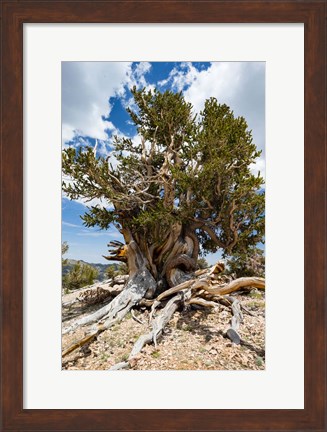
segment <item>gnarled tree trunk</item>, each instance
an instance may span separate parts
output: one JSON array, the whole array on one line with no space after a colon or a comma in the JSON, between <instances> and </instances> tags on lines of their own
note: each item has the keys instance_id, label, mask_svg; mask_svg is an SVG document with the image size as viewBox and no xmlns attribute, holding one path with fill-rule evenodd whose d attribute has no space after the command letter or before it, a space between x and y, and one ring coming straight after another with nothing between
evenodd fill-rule
<instances>
[{"instance_id":1,"label":"gnarled tree trunk","mask_svg":"<svg viewBox=\"0 0 327 432\"><path fill-rule=\"evenodd\" d=\"M184 227L176 223L160 243L148 244L147 239L137 234L133 236L129 230L122 230L126 243L110 242L111 251L109 256L105 257L109 260L121 261L127 263L129 272L129 278L123 290L108 304L89 315L75 320L63 329L63 334L74 331L78 327L93 324L87 335L77 342L71 345L63 352L63 356L90 342L100 334L122 319L134 306L148 300L153 307L150 315L153 331L141 337L130 357L134 357L136 352L140 351L145 343L154 342L179 305L187 300L187 304L198 304L204 306L214 307L214 302L200 297L201 291L207 294L216 295L223 295L248 286L264 288L264 278L242 278L219 286L211 284L213 278L224 269L224 265L216 265L212 269L201 272L196 272L197 260L199 252L199 242L194 231L189 227ZM174 294L176 295L167 304L158 318L152 319L158 305L165 299ZM239 340L237 333L238 326L232 325L230 332L235 333L234 341ZM237 316L234 303L233 308L233 324ZM115 368L128 367L128 362ZM186 298L179 297L180 293L188 294Z\"/></svg>"},{"instance_id":2,"label":"gnarled tree trunk","mask_svg":"<svg viewBox=\"0 0 327 432\"><path fill-rule=\"evenodd\" d=\"M122 232L125 238L126 244L115 242L110 242L111 251L110 255L105 257L106 259L124 262L128 264L129 274L131 278L145 267L151 273L157 284L155 292L150 289L147 293L147 298L156 295L161 291L178 284L192 276L196 268L199 251L199 242L195 233L190 227L186 227L176 223L171 228L166 234L161 241L157 240L150 244L145 233L142 235L138 233L132 235L129 229L123 229Z\"/></svg>"}]
</instances>

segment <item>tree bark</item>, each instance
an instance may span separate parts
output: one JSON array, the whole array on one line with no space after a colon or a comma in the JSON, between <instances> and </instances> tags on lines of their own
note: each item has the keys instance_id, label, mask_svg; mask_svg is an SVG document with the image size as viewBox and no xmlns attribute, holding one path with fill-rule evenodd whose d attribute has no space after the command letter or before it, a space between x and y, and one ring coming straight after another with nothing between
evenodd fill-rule
<instances>
[{"instance_id":1,"label":"tree bark","mask_svg":"<svg viewBox=\"0 0 327 432\"><path fill-rule=\"evenodd\" d=\"M92 314L81 318L75 321L65 328L63 330L63 335L74 330L79 326L86 325L101 321L101 325L93 329L93 333L104 330L123 318L129 311L135 305L149 293L152 297L156 289L156 282L146 266L146 261L142 255L135 241L133 239L128 246L128 263L129 265L130 277L123 291L108 304Z\"/></svg>"},{"instance_id":2,"label":"tree bark","mask_svg":"<svg viewBox=\"0 0 327 432\"><path fill-rule=\"evenodd\" d=\"M181 291L168 302L161 312L152 322L152 331L146 334L140 336L134 345L128 358L128 361L119 363L113 366L110 370L118 370L128 368L133 360L141 351L145 345L153 342L156 347L157 345L157 341L159 337L161 337L164 328L170 320L178 308L181 303L185 301L190 299L191 295L191 291L186 289L186 290Z\"/></svg>"},{"instance_id":3,"label":"tree bark","mask_svg":"<svg viewBox=\"0 0 327 432\"><path fill-rule=\"evenodd\" d=\"M125 238L129 242L124 245L118 242L112 243L111 247L116 249L106 259L116 260L118 256L120 261L127 262L129 271L129 278L123 290L110 303L88 315L73 321L63 329L63 334L74 331L79 326L94 324L86 336L66 349L63 353L64 356L92 341L101 333L124 318L133 307L146 299L154 299L150 316L152 317L157 307L165 297L174 295L164 307L160 314L152 321L153 330L139 339L132 350L130 358L135 357L145 344L153 341L156 345L156 338L161 335L162 330L176 310L181 301L182 294L187 295L187 303L215 307L214 302L209 302L204 299L200 300L201 294L206 293L216 295L224 295L249 286L261 289L265 287L265 279L252 277L248 278L240 278L229 283L212 288L214 282L212 278L217 279L216 273L223 271L223 266L219 264L203 273L196 272L196 264L199 251L199 243L195 234L187 227L176 224L166 236L164 242L149 247L147 240L138 233L134 238L130 232L125 229ZM237 331L241 317L240 308L235 300L232 304L233 316L231 326L226 335L236 343L240 343ZM196 299L191 299L195 291L198 293ZM114 367L118 369L127 365L118 365Z\"/></svg>"},{"instance_id":4,"label":"tree bark","mask_svg":"<svg viewBox=\"0 0 327 432\"><path fill-rule=\"evenodd\" d=\"M223 286L216 288L208 288L207 291L212 294L224 295L242 289L240 288L248 287L252 287L260 289L265 289L265 280L264 278L256 277L243 277L235 280Z\"/></svg>"}]
</instances>

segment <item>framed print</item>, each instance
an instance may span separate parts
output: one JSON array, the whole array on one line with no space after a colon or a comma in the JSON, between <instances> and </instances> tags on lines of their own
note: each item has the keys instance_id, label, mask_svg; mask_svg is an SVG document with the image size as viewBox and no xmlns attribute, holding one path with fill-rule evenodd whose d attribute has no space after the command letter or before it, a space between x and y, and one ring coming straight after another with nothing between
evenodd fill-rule
<instances>
[{"instance_id":1,"label":"framed print","mask_svg":"<svg viewBox=\"0 0 327 432\"><path fill-rule=\"evenodd\" d=\"M62 316L63 350L62 367L66 370L208 370L265 370L265 267L264 234L265 216L264 172L265 62L126 62L62 62L63 195L62 200L63 276ZM106 186L112 188L108 204L101 204L105 196L98 192L102 178L93 179L85 202L86 186L80 172L91 168L79 165L87 154L90 158L90 166L108 166ZM92 127L97 121L90 112L85 116L86 107L102 106L106 112L109 93L110 104L107 120L97 130ZM234 306L233 326L229 324L231 317L222 310L218 313L220 301L215 295L218 291L233 294L230 300ZM214 118L222 124L209 145L203 136L209 136L209 122ZM258 312L239 317L238 305L241 299ZM245 229L248 256L243 258L243 252L236 253L236 245L243 244L242 235ZM92 336L94 322L109 313L105 325ZM237 300L234 289L245 289L247 284L256 288ZM99 232L99 213L108 218L105 229ZM80 322L84 328L83 342L76 340ZM170 120L163 129L164 118L175 117L173 133ZM89 103L89 94L96 95L98 85L100 98ZM89 346L87 356L81 355L81 344ZM111 254L97 252L107 244ZM227 170L230 183L226 183L223 167ZM246 132L245 117L253 133ZM148 121L152 126L152 136L148 136ZM208 313L205 307L214 309L217 313ZM184 312L178 305L186 301ZM226 259L218 258L226 250ZM176 296L167 302L173 290ZM149 117L148 104L154 111ZM240 135L235 146L235 132ZM229 207L233 201L240 208ZM85 185L75 190L80 181ZM251 206L251 227L248 217ZM144 322L151 320L150 329ZM193 120L191 111L198 114ZM139 31L134 28L134 39ZM113 84L116 75L119 84ZM242 110L244 117L236 116ZM257 151L251 142L257 142ZM94 265L93 259L102 260ZM226 334L220 329L227 326ZM217 102L223 97L225 104ZM81 104L81 96L87 100Z\"/></svg>"},{"instance_id":2,"label":"framed print","mask_svg":"<svg viewBox=\"0 0 327 432\"><path fill-rule=\"evenodd\" d=\"M325 186L326 50L324 34L326 7L323 1L275 2L85 1L2 2L2 136L1 153L2 335L1 342L2 430L325 430L326 394L325 319L326 207ZM257 292L246 300L244 324L238 325L238 294L220 306L227 320L210 324L199 311L219 300L213 296L233 283L234 276L222 276L214 258L207 255L213 271L194 267L195 251L206 253L213 238L227 247L236 239L232 232L234 208L226 207L228 223L218 225L224 213L215 214L211 189L202 190L216 163L231 156L231 146L216 159L215 144L206 163L208 143L217 129L209 130L210 115L225 110L219 125L235 132L217 138L222 150L238 137L237 149L253 135L266 157L247 171L236 170L225 190L240 203L239 188L245 193L246 184L257 182L250 217L237 213L239 227L257 246L262 229L259 222L266 218L266 253L257 252L266 258L266 311L263 294ZM155 295L124 299L119 290L122 268L105 268L110 287L100 283L90 287L103 267L92 268L92 252L105 238L93 225L108 229L108 219L119 231L110 228L111 256L136 268L132 293L139 281L140 290L153 279ZM161 341L151 333L149 350L142 354L135 351L148 328L144 321L149 303L163 300L165 291L177 296L153 309L149 319L172 318L177 304L186 308L178 312L176 327L168 327ZM171 145L162 148L165 132L151 115L165 111L168 119L172 112L184 113L188 125L181 136L170 132ZM97 201L84 215L85 204L77 200L102 200L101 179L109 172L106 185L113 181L113 189L105 188L113 206L101 207ZM80 329L78 325L87 309L86 320L100 295L104 314ZM183 227L173 241L170 234L155 237L169 217L175 218L174 230ZM178 192L167 205L167 165ZM130 157L130 149L141 155L139 161L159 172L137 170L137 158ZM266 164L266 204L262 200L260 173ZM187 290L194 274L203 276L198 289ZM260 152L244 153L237 160L250 163ZM124 310L124 328L109 329ZM194 232L189 229L190 195L199 208L191 208ZM163 346L169 339L177 349L168 357ZM206 277L217 290L209 297ZM252 132L242 130L243 114ZM192 338L192 349L182 343L187 336ZM195 121L188 111L191 106L199 114ZM233 360L224 365L225 348ZM206 329L211 325L218 329L214 336ZM69 266L62 280L62 262ZM110 304L110 289L118 290ZM65 175L62 200L61 171ZM176 147L179 138L183 144L183 151ZM190 309L195 319L186 321ZM116 342L106 336L116 332ZM81 194L78 184L90 192ZM145 227L149 227L146 235L139 239ZM148 161L156 155L156 166ZM210 228L202 219L210 217ZM260 290L263 281L255 279ZM102 175L93 178L94 170ZM82 215L86 226L79 224ZM159 246L161 237L168 240Z\"/></svg>"}]
</instances>

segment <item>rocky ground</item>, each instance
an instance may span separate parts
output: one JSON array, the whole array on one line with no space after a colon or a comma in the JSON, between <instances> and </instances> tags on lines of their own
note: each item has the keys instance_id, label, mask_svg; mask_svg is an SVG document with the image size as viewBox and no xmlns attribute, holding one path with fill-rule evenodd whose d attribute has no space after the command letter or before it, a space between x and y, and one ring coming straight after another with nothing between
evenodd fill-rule
<instances>
[{"instance_id":1,"label":"rocky ground","mask_svg":"<svg viewBox=\"0 0 327 432\"><path fill-rule=\"evenodd\" d=\"M133 361L131 370L265 370L264 350L265 346L265 298L264 291L254 290L246 293L235 295L244 307L243 314L244 321L240 327L239 334L244 343L237 346L223 336L229 326L231 318L231 313L228 307L219 304L216 310L193 305L186 310L179 310L167 326L162 337L158 342L157 348L153 345L146 345L142 351ZM150 330L148 323L149 313L147 309L134 309L133 314L129 313L122 322L117 324L100 334L96 340L87 346L76 350L63 359L62 368L68 370L107 370L116 363L125 361L138 337ZM84 289L63 295L63 325L66 326L76 315L81 316L98 308L100 305L86 306L85 302L74 300L85 296L89 288ZM88 331L87 326L76 330L71 334L63 335L62 344L63 350L83 337ZM102 293L105 293L106 281L98 286L104 289ZM114 288L118 292L123 285L115 284ZM111 301L109 296L105 301ZM135 321L135 317L142 322Z\"/></svg>"}]
</instances>

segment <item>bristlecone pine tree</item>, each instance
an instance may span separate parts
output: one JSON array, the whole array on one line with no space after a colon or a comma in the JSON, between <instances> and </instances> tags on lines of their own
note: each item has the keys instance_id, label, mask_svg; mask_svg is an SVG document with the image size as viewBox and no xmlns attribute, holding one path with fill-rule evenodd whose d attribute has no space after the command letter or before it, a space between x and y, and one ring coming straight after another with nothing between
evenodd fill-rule
<instances>
[{"instance_id":1,"label":"bristlecone pine tree","mask_svg":"<svg viewBox=\"0 0 327 432\"><path fill-rule=\"evenodd\" d=\"M215 98L208 99L202 112L197 116L193 113L191 104L185 101L182 93L139 90L133 87L132 92L135 102L136 110L128 109L131 119L137 128L139 139L138 145L129 138L115 137L113 153L106 158L97 156L95 148L68 148L63 151L63 173L70 181L63 182L63 189L70 199L82 198L89 199L100 198L107 203L107 208L91 207L83 217L84 224L89 227L96 226L106 230L112 223L122 234L126 243L113 242L107 259L124 262L128 265L129 279L123 291L110 303L93 314L77 320L63 330L68 333L80 325L95 323L92 331L78 346L89 341L114 323L122 319L130 309L139 304L152 305L152 312L160 305L165 307L152 322L153 331L141 338L133 349L129 361L147 343L154 342L181 302L213 306L207 298L228 293L244 286L264 287L264 280L260 278L243 278L224 285L212 285L214 269L195 272L200 249L204 252L213 252L220 248L227 256L236 253L243 253L264 239L264 205L263 178L250 172L250 166L260 155L253 141L245 119L241 117L235 117L227 105L218 103ZM128 366L127 362L116 368ZM72 352L73 346L64 353ZM237 343L237 333L234 339Z\"/></svg>"}]
</instances>

